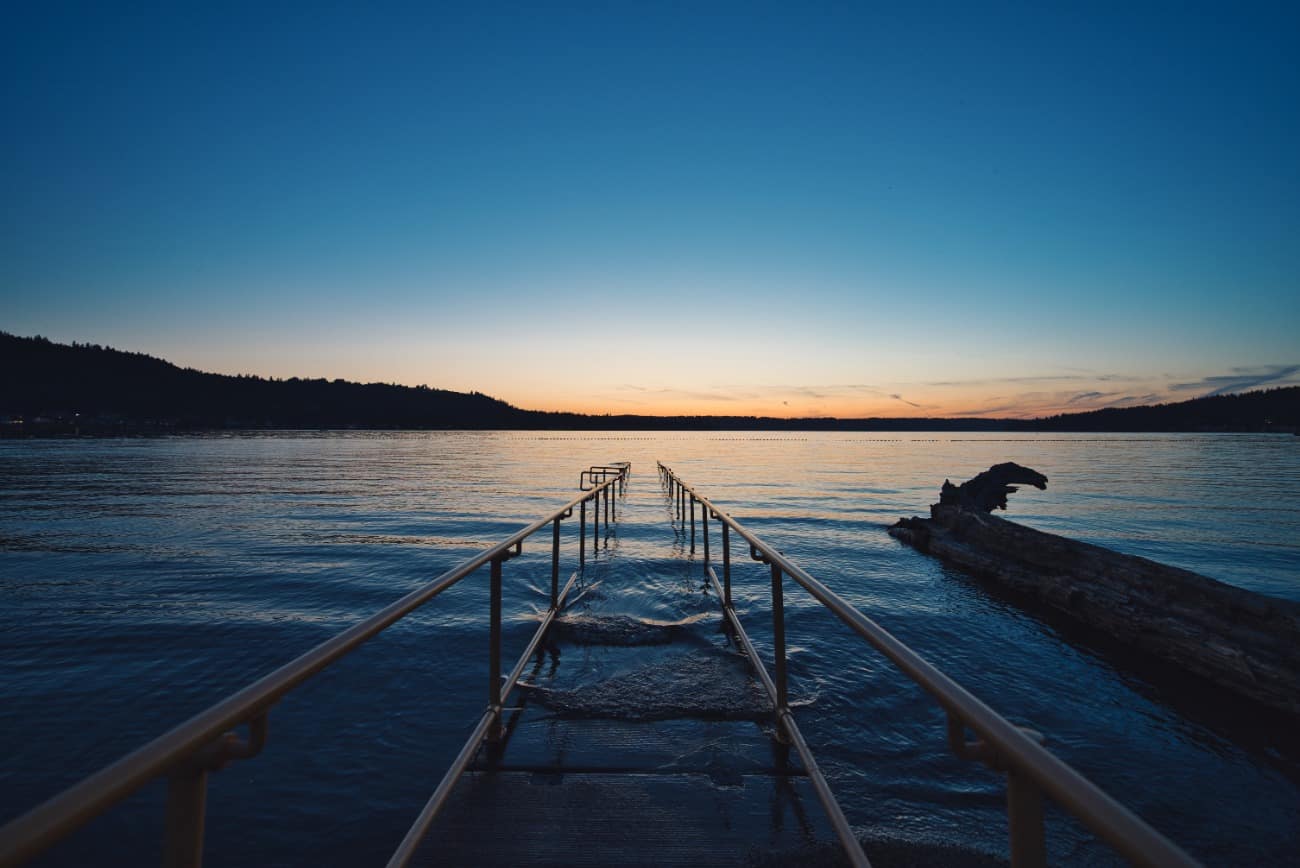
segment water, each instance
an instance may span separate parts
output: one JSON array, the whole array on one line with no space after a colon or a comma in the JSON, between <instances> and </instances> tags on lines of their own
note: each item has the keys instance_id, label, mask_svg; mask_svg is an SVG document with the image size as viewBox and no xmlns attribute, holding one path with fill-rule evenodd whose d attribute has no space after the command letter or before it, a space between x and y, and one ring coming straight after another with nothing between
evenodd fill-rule
<instances>
[{"instance_id":1,"label":"water","mask_svg":"<svg viewBox=\"0 0 1300 868\"><path fill-rule=\"evenodd\" d=\"M1294 437L849 434L424 432L244 435L101 441L0 442L0 819L10 818L569 499L583 466L632 460L633 479L617 525L595 562L569 631L614 631L614 641L635 647L640 626L671 623L704 646L721 644L713 601L697 589L698 566L673 530L653 462L662 461L1010 719L1047 733L1051 749L1198 857L1217 865L1279 864L1294 860L1300 841L1300 761L1289 724L1241 706L1221 691L1125 655L1053 618L1026 612L965 576L891 540L883 529L902 515L923 514L945 476L959 482L998 461L1015 460L1049 475L1048 490L1014 494L1008 518L1190 569L1263 593L1300 600L1300 445ZM365 864L386 859L482 712L486 663L487 575L483 570L294 692L274 710L267 752L213 776L209 800L209 864ZM802 592L787 592L791 679L799 720L855 828L868 837L953 843L988 852L1004 852L1003 787L996 775L948 754L941 711ZM164 790L154 784L49 853L48 864L135 864L156 859ZM546 603L550 557L541 539L505 568L506 659L516 658ZM766 568L740 559L735 574L737 605L761 651L770 639ZM1048 826L1053 858L1073 864L1112 864L1114 857L1071 820L1052 812ZM615 680L605 696L636 719L635 691ZM565 530L565 563L576 559L575 527ZM639 652L649 672L660 651L649 641Z\"/></svg>"}]
</instances>

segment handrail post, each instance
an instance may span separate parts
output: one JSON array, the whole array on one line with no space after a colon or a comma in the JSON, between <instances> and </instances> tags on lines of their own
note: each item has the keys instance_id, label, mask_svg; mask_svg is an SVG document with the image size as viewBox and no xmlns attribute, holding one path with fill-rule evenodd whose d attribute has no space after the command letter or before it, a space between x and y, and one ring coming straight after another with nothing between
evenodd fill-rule
<instances>
[{"instance_id":1,"label":"handrail post","mask_svg":"<svg viewBox=\"0 0 1300 868\"><path fill-rule=\"evenodd\" d=\"M1040 790L1032 780L1011 768L1007 774L1007 799L1012 868L1043 868L1047 865L1044 830L1043 798Z\"/></svg>"},{"instance_id":2,"label":"handrail post","mask_svg":"<svg viewBox=\"0 0 1300 868\"><path fill-rule=\"evenodd\" d=\"M782 568L774 561L771 565L772 596L773 608L773 635L775 670L777 735L780 740L784 740L782 715L788 708L787 673L782 574Z\"/></svg>"},{"instance_id":3,"label":"handrail post","mask_svg":"<svg viewBox=\"0 0 1300 868\"><path fill-rule=\"evenodd\" d=\"M701 518L703 530L703 556L704 572L707 576L710 561L709 529L708 520L708 508L702 505L701 510Z\"/></svg>"},{"instance_id":4,"label":"handrail post","mask_svg":"<svg viewBox=\"0 0 1300 868\"><path fill-rule=\"evenodd\" d=\"M580 502L580 529L579 564L581 568L585 563L586 516L586 499Z\"/></svg>"},{"instance_id":5,"label":"handrail post","mask_svg":"<svg viewBox=\"0 0 1300 868\"><path fill-rule=\"evenodd\" d=\"M501 620L502 598L502 558L494 558L490 563L490 636L489 663L489 709L497 716L493 729L500 727L500 714L502 705L501 688Z\"/></svg>"},{"instance_id":6,"label":"handrail post","mask_svg":"<svg viewBox=\"0 0 1300 868\"><path fill-rule=\"evenodd\" d=\"M553 521L552 558L551 571L551 608L556 609L558 602L558 589L560 549L560 517L557 516Z\"/></svg>"},{"instance_id":7,"label":"handrail post","mask_svg":"<svg viewBox=\"0 0 1300 868\"><path fill-rule=\"evenodd\" d=\"M206 794L208 771L204 766L195 766L181 770L170 776L167 793L163 863L164 868L199 868L202 863L205 822Z\"/></svg>"},{"instance_id":8,"label":"handrail post","mask_svg":"<svg viewBox=\"0 0 1300 868\"><path fill-rule=\"evenodd\" d=\"M600 521L600 512L601 508L600 497L600 492L594 494L595 500L592 511L593 519L593 556L597 554L599 549Z\"/></svg>"},{"instance_id":9,"label":"handrail post","mask_svg":"<svg viewBox=\"0 0 1300 868\"><path fill-rule=\"evenodd\" d=\"M690 517L690 551L693 555L695 551L696 532L695 523L696 501L695 496L692 492L689 497Z\"/></svg>"},{"instance_id":10,"label":"handrail post","mask_svg":"<svg viewBox=\"0 0 1300 868\"><path fill-rule=\"evenodd\" d=\"M724 522L722 522L723 548L723 569L724 591L724 603L727 608L732 608L731 585L730 527Z\"/></svg>"}]
</instances>

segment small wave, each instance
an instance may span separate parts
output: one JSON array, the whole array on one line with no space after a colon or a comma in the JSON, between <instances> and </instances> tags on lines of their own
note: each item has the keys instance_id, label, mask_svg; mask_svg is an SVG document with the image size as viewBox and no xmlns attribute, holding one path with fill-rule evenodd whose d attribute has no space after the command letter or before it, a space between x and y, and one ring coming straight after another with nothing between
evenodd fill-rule
<instances>
[{"instance_id":1,"label":"small wave","mask_svg":"<svg viewBox=\"0 0 1300 868\"><path fill-rule=\"evenodd\" d=\"M772 713L766 696L750 676L742 660L731 655L716 653L680 655L583 688L568 690L531 687L530 692L542 705L561 717L633 720L664 720L682 718L717 720L762 720Z\"/></svg>"},{"instance_id":2,"label":"small wave","mask_svg":"<svg viewBox=\"0 0 1300 868\"><path fill-rule=\"evenodd\" d=\"M376 534L356 533L308 533L301 536L307 541L333 544L356 545L383 545L424 546L442 548L463 548L484 549L493 543L487 541L443 536L425 535Z\"/></svg>"},{"instance_id":3,"label":"small wave","mask_svg":"<svg viewBox=\"0 0 1300 868\"><path fill-rule=\"evenodd\" d=\"M555 625L556 635L564 640L578 644L593 645L626 646L667 645L678 641L691 639L694 635L690 629L692 625L707 617L710 613L701 613L675 621L668 621L622 615L605 616L565 615Z\"/></svg>"},{"instance_id":4,"label":"small wave","mask_svg":"<svg viewBox=\"0 0 1300 868\"><path fill-rule=\"evenodd\" d=\"M565 608L567 609L575 605L579 602L589 597L593 599L600 599L604 597L604 592L597 589L603 584L603 580L597 580L580 588L578 592L570 599L566 601Z\"/></svg>"}]
</instances>

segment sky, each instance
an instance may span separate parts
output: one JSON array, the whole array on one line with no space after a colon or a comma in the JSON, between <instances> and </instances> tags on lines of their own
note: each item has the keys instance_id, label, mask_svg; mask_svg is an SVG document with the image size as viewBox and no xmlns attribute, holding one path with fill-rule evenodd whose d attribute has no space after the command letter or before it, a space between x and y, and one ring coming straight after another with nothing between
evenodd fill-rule
<instances>
[{"instance_id":1,"label":"sky","mask_svg":"<svg viewBox=\"0 0 1300 868\"><path fill-rule=\"evenodd\" d=\"M0 40L0 330L150 353L201 370L420 384L489 394L522 407L583 412L803 416L1031 416L1300 384L1300 4L1019 4L665 3L67 4L44 2L10 7Z\"/></svg>"}]
</instances>

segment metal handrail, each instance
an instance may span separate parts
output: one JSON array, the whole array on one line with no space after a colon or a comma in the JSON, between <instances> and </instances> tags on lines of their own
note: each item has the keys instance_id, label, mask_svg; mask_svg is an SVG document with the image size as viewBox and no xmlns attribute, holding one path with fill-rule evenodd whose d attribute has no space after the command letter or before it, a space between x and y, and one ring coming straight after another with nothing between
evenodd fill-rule
<instances>
[{"instance_id":1,"label":"metal handrail","mask_svg":"<svg viewBox=\"0 0 1300 868\"><path fill-rule=\"evenodd\" d=\"M631 462L616 462L611 465L593 465L587 470L580 472L579 486L580 490L590 490L588 483L592 486L606 479L611 475L616 475L624 480Z\"/></svg>"},{"instance_id":2,"label":"metal handrail","mask_svg":"<svg viewBox=\"0 0 1300 868\"><path fill-rule=\"evenodd\" d=\"M559 520L555 520L552 568L551 606L510 674L502 680L500 668L501 561L493 561L491 577L491 642L492 656L489 666L489 705L473 731L387 864L387 868L405 868L415 856L427 832L447 801L456 782L466 770L484 741L501 739L500 719L504 703L522 675L525 667L560 611L580 572L585 556L586 498L581 503L580 568L569 579L562 592L557 592ZM601 495L604 499L606 525L611 519L611 486L618 485L624 490L630 470L630 462L620 462L615 466L594 466L580 475L580 489L584 478L596 473L618 471L616 475L597 485L587 499L596 498L597 506L593 512L593 526L599 528Z\"/></svg>"},{"instance_id":3,"label":"metal handrail","mask_svg":"<svg viewBox=\"0 0 1300 868\"><path fill-rule=\"evenodd\" d=\"M579 507L582 515L579 549L580 563L585 559L585 515L587 502L604 496L608 502L611 487L626 481L630 465L564 505L442 574L437 578L191 718L22 815L0 827L0 868L18 865L34 857L154 779L163 776L170 777L163 862L168 865L197 865L201 864L206 776L229 761L257 755L266 739L268 711L294 688L483 566L492 564L493 600L493 662L499 665L500 569L503 562L522 553L523 542L548 524L553 526L551 608L529 650L534 649L564 599L558 588L559 523ZM493 717L499 717L501 692L479 727L486 733ZM250 737L242 739L232 730L247 723ZM498 674L489 675L494 691L505 687ZM518 666L510 681L510 687L523 669Z\"/></svg>"},{"instance_id":4,"label":"metal handrail","mask_svg":"<svg viewBox=\"0 0 1300 868\"><path fill-rule=\"evenodd\" d=\"M1012 864L1017 868L1046 864L1041 795L1047 794L1130 861L1143 866L1197 866L1198 862L1039 743L1037 734L1015 726L771 546L767 544L660 462L659 472L684 518L684 500L689 499L693 519L695 502L700 502L705 519L705 568L723 602L725 612L743 640L746 651L777 706L778 723L787 725L793 738L797 730L785 704L785 660L780 577L788 575L845 624L885 656L943 707L948 717L948 740L953 751L962 759L977 759L1007 774ZM771 566L774 604L776 683L772 683L741 627L731 602L729 533L735 532L749 544L751 557ZM707 517L720 521L723 530L724 586L720 585L709 561ZM967 743L965 730L970 728L980 740Z\"/></svg>"}]
</instances>

